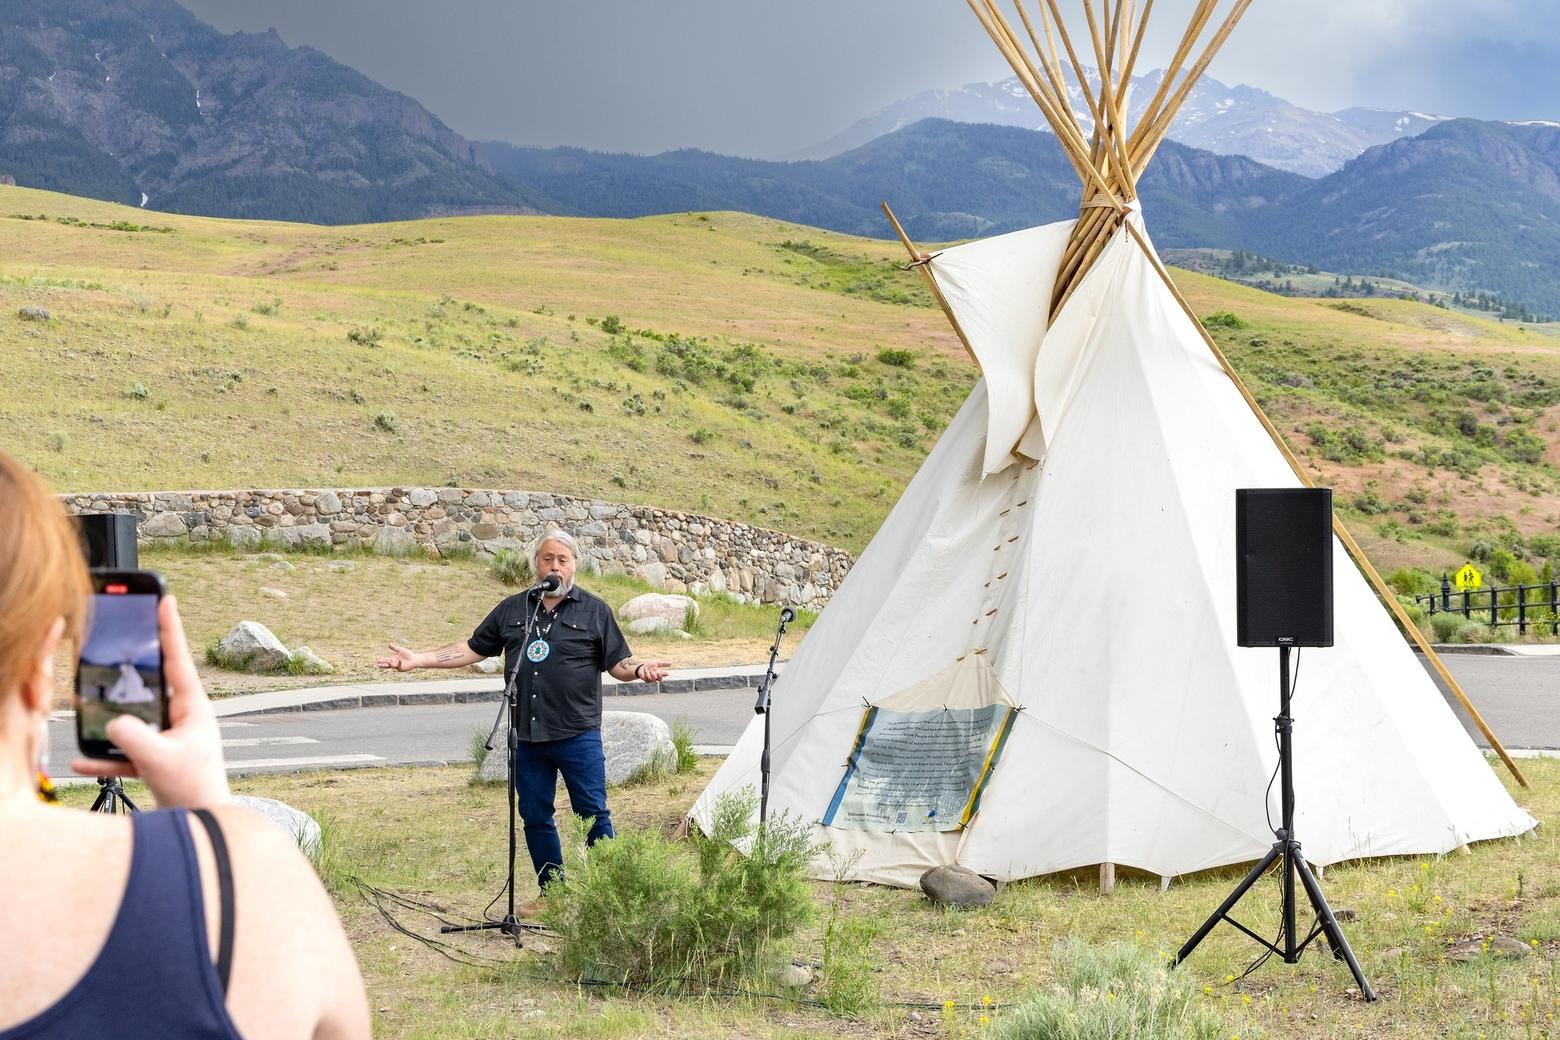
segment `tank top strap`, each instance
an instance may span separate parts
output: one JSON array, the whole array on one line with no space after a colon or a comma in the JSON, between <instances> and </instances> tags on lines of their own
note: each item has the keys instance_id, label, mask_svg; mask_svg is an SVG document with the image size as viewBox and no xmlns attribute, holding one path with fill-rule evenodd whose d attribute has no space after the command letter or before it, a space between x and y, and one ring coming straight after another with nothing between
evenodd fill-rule
<instances>
[{"instance_id":1,"label":"tank top strap","mask_svg":"<svg viewBox=\"0 0 1560 1040\"><path fill-rule=\"evenodd\" d=\"M112 1036L119 1040L163 1040L168 1037L241 1040L228 1012L208 944L202 884L186 811L159 810L131 815L133 842L129 874L118 913L103 947L84 976L58 1003L33 1019L9 1030L0 1030L0 1040L38 1040L95 1035Z\"/></svg>"}]
</instances>

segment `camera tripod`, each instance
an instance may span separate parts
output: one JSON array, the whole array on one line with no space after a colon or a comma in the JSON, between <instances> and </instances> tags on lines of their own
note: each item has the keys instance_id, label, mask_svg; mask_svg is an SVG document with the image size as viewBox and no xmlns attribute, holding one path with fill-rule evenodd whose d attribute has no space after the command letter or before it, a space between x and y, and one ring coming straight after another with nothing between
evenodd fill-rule
<instances>
[{"instance_id":1,"label":"camera tripod","mask_svg":"<svg viewBox=\"0 0 1560 1040\"><path fill-rule=\"evenodd\" d=\"M115 777L98 777L99 793L89 811L111 814L140 812L139 808L126 793L119 778Z\"/></svg>"}]
</instances>

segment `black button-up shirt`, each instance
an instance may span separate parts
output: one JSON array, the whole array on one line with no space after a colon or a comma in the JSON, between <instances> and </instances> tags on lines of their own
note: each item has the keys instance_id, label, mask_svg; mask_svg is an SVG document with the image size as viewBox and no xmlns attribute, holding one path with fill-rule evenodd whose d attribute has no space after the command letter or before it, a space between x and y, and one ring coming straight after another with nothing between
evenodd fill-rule
<instances>
[{"instance_id":1,"label":"black button-up shirt","mask_svg":"<svg viewBox=\"0 0 1560 1040\"><path fill-rule=\"evenodd\" d=\"M575 586L551 611L539 604L540 592L520 593L505 599L484 619L467 643L472 650L488 658L504 651L506 679L518 670L517 728L522 741L546 741L563 739L600 727L602 710L600 674L632 655L609 605ZM530 661L526 648L539 640L547 642L545 659ZM527 621L533 616L530 637L526 638Z\"/></svg>"}]
</instances>

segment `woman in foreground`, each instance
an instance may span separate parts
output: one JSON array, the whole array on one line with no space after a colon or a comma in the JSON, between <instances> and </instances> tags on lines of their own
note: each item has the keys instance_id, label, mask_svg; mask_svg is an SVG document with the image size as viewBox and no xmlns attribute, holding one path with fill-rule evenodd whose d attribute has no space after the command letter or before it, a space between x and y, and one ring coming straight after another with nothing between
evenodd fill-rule
<instances>
[{"instance_id":1,"label":"woman in foreground","mask_svg":"<svg viewBox=\"0 0 1560 1040\"><path fill-rule=\"evenodd\" d=\"M215 714L199 683L173 598L164 598L158 615L169 695L169 728L160 734L128 715L110 722L109 736L129 756L128 764L76 760L74 770L86 776L141 776L161 808L129 816L86 813L43 803L38 789L55 686L54 652L80 640L90 585L74 525L39 478L0 451L0 894L0 1040L106 1037L127 1040L162 1038L359 1038L371 1033L362 979L334 909L311 867L279 827L231 803ZM226 859L231 881L225 887L219 863Z\"/></svg>"}]
</instances>

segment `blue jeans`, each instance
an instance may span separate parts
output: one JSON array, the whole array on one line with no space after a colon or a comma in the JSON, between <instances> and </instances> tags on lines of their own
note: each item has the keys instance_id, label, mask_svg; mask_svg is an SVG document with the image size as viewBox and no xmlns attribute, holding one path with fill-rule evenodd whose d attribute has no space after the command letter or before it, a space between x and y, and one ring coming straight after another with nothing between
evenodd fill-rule
<instances>
[{"instance_id":1,"label":"blue jeans","mask_svg":"<svg viewBox=\"0 0 1560 1040\"><path fill-rule=\"evenodd\" d=\"M525 841L540 885L543 889L562 873L562 850L554 819L556 782L561 772L575 815L592 820L587 837L587 845L614 835L606 799L605 763L599 728L557 741L518 742L515 755L514 776L519 813L524 824Z\"/></svg>"}]
</instances>

